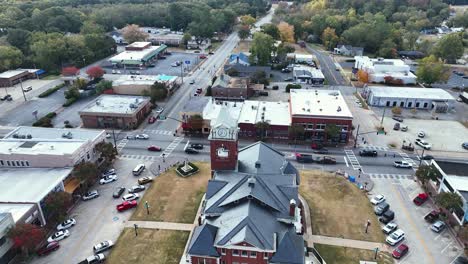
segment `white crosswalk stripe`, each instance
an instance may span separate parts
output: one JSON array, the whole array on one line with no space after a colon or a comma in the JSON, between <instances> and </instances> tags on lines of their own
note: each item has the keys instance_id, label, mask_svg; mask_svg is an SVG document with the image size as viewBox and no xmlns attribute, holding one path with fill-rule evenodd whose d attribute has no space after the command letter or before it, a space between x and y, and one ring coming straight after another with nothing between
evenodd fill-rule
<instances>
[{"instance_id":1,"label":"white crosswalk stripe","mask_svg":"<svg viewBox=\"0 0 468 264\"><path fill-rule=\"evenodd\" d=\"M165 130L142 130L142 132L147 134L162 135L173 135L174 132L173 131Z\"/></svg>"},{"instance_id":2,"label":"white crosswalk stripe","mask_svg":"<svg viewBox=\"0 0 468 264\"><path fill-rule=\"evenodd\" d=\"M125 159L140 160L151 161L155 161L161 157L157 156L153 156L139 155L134 155L125 154L121 155L121 158Z\"/></svg>"},{"instance_id":3,"label":"white crosswalk stripe","mask_svg":"<svg viewBox=\"0 0 468 264\"><path fill-rule=\"evenodd\" d=\"M165 158L166 157L168 157L178 145L184 138L185 137L176 137L164 150L161 154L160 156L162 157L164 153Z\"/></svg>"},{"instance_id":4,"label":"white crosswalk stripe","mask_svg":"<svg viewBox=\"0 0 468 264\"><path fill-rule=\"evenodd\" d=\"M368 145L363 148L371 150L388 151L389 149L389 148L385 146L378 146Z\"/></svg>"},{"instance_id":5,"label":"white crosswalk stripe","mask_svg":"<svg viewBox=\"0 0 468 264\"><path fill-rule=\"evenodd\" d=\"M397 174L387 174L371 173L366 174L371 178L374 179L413 179L414 177L413 175Z\"/></svg>"},{"instance_id":6,"label":"white crosswalk stripe","mask_svg":"<svg viewBox=\"0 0 468 264\"><path fill-rule=\"evenodd\" d=\"M419 165L419 164L408 156L408 154L403 152L400 152L399 154L403 159L405 161L411 164L412 164L413 168L414 169L420 166Z\"/></svg>"},{"instance_id":7,"label":"white crosswalk stripe","mask_svg":"<svg viewBox=\"0 0 468 264\"><path fill-rule=\"evenodd\" d=\"M121 140L117 145L117 149L119 152L124 148L128 141L128 139L124 138L126 139Z\"/></svg>"},{"instance_id":8,"label":"white crosswalk stripe","mask_svg":"<svg viewBox=\"0 0 468 264\"><path fill-rule=\"evenodd\" d=\"M345 149L344 151L352 166L354 170L360 169L361 167L361 166L358 160L353 151L349 149Z\"/></svg>"}]
</instances>

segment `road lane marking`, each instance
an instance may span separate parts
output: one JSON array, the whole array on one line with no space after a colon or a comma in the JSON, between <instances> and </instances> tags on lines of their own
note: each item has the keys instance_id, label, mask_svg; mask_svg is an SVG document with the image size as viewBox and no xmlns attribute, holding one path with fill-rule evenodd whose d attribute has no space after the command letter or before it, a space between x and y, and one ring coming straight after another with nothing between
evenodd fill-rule
<instances>
[{"instance_id":1,"label":"road lane marking","mask_svg":"<svg viewBox=\"0 0 468 264\"><path fill-rule=\"evenodd\" d=\"M347 167L349 167L349 165L347 161L346 157L343 157Z\"/></svg>"},{"instance_id":2,"label":"road lane marking","mask_svg":"<svg viewBox=\"0 0 468 264\"><path fill-rule=\"evenodd\" d=\"M453 243L453 241L449 243L441 252L441 253L445 253L443 252L448 249L448 247L452 245Z\"/></svg>"},{"instance_id":3,"label":"road lane marking","mask_svg":"<svg viewBox=\"0 0 468 264\"><path fill-rule=\"evenodd\" d=\"M430 260L432 262L431 263L435 264L435 262L434 258L427 247L427 246L424 240L421 236L418 230L416 225L412 219L408 211L403 202L403 200L401 192L402 190L397 191L397 190L394 185L391 185L392 190L396 195L398 198L400 205L403 209L403 213L405 214L407 218L409 223L412 227L415 232L412 232L412 234L416 234L416 236Z\"/></svg>"}]
</instances>

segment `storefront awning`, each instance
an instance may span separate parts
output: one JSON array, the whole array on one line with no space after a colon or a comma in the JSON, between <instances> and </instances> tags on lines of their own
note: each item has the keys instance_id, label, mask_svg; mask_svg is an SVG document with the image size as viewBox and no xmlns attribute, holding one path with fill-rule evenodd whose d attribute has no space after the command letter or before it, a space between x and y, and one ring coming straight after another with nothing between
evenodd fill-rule
<instances>
[{"instance_id":1,"label":"storefront awning","mask_svg":"<svg viewBox=\"0 0 468 264\"><path fill-rule=\"evenodd\" d=\"M80 187L80 181L78 179L74 178L70 179L65 182L64 183L65 192L72 194L76 189Z\"/></svg>"}]
</instances>

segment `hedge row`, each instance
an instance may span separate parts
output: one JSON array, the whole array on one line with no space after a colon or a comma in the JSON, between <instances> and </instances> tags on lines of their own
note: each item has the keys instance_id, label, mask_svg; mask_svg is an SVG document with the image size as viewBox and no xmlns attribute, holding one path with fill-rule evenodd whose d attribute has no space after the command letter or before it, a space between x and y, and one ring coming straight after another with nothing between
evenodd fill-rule
<instances>
[{"instance_id":1,"label":"hedge row","mask_svg":"<svg viewBox=\"0 0 468 264\"><path fill-rule=\"evenodd\" d=\"M61 84L60 84L54 87L49 89L42 93L37 97L41 98L46 97L52 94L53 93L54 93L65 86L65 84L63 83Z\"/></svg>"},{"instance_id":2,"label":"hedge row","mask_svg":"<svg viewBox=\"0 0 468 264\"><path fill-rule=\"evenodd\" d=\"M63 105L63 107L67 107L71 105L77 101L79 99L75 97L73 97L68 99L67 100Z\"/></svg>"},{"instance_id":3,"label":"hedge row","mask_svg":"<svg viewBox=\"0 0 468 264\"><path fill-rule=\"evenodd\" d=\"M286 92L289 93L291 89L300 89L303 87L299 84L288 84L286 87Z\"/></svg>"},{"instance_id":4,"label":"hedge row","mask_svg":"<svg viewBox=\"0 0 468 264\"><path fill-rule=\"evenodd\" d=\"M49 113L35 122L34 121L33 126L38 127L53 127L52 120L57 114L55 112L51 112Z\"/></svg>"}]
</instances>

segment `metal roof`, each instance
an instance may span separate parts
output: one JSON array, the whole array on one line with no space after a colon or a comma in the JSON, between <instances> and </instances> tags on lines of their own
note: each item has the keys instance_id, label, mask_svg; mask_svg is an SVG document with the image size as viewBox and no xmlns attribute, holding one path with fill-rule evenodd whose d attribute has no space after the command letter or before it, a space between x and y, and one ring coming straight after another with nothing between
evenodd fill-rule
<instances>
[{"instance_id":1,"label":"metal roof","mask_svg":"<svg viewBox=\"0 0 468 264\"><path fill-rule=\"evenodd\" d=\"M401 87L383 87L371 86L368 88L375 97L397 98L420 99L433 100L437 101L448 100L455 100L452 95L451 95L446 91L442 89L436 88L423 88Z\"/></svg>"}]
</instances>

